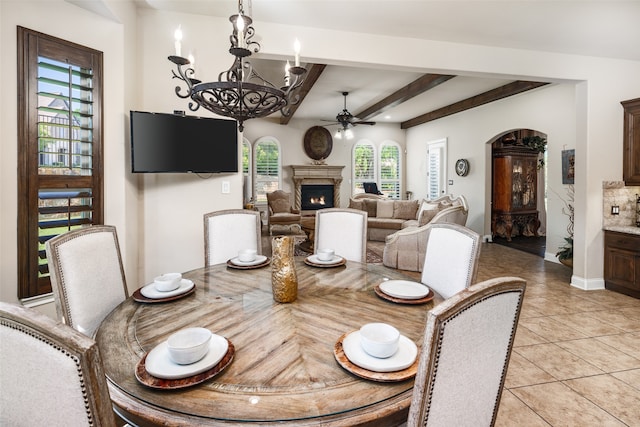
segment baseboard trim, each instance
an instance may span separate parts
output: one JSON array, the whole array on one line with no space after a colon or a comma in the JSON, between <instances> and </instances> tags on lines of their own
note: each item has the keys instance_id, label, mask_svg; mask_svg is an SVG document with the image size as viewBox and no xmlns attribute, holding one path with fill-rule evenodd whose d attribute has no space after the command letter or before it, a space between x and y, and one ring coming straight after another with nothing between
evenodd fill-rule
<instances>
[{"instance_id":1,"label":"baseboard trim","mask_svg":"<svg viewBox=\"0 0 640 427\"><path fill-rule=\"evenodd\" d=\"M605 283L603 278L591 279L586 279L577 276L572 274L570 286L586 291L593 290L605 290Z\"/></svg>"}]
</instances>

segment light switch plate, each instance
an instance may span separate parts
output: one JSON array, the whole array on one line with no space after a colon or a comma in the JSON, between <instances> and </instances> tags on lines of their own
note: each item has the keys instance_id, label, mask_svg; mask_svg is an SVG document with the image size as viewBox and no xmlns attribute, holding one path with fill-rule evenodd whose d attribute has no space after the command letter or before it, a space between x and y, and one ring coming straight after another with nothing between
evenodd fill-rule
<instances>
[{"instance_id":1,"label":"light switch plate","mask_svg":"<svg viewBox=\"0 0 640 427\"><path fill-rule=\"evenodd\" d=\"M230 182L228 181L222 181L222 193L225 194L229 194L230 192Z\"/></svg>"}]
</instances>

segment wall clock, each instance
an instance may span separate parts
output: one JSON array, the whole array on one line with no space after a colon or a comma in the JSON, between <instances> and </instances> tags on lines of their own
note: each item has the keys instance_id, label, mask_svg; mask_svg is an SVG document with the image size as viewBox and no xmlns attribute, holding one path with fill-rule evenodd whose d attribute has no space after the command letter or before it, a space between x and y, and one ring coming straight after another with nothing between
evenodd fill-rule
<instances>
[{"instance_id":1,"label":"wall clock","mask_svg":"<svg viewBox=\"0 0 640 427\"><path fill-rule=\"evenodd\" d=\"M304 136L304 151L312 160L324 160L329 156L332 150L332 137L330 132L325 128L321 126L313 126L307 130Z\"/></svg>"},{"instance_id":2,"label":"wall clock","mask_svg":"<svg viewBox=\"0 0 640 427\"><path fill-rule=\"evenodd\" d=\"M458 176L466 176L469 172L469 164L468 160L464 159L460 159L456 161L455 166L455 170Z\"/></svg>"}]
</instances>

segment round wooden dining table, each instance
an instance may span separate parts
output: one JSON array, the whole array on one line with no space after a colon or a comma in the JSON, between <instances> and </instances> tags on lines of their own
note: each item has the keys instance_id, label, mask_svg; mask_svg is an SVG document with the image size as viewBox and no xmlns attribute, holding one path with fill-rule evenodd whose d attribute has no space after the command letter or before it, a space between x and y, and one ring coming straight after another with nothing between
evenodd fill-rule
<instances>
[{"instance_id":1,"label":"round wooden dining table","mask_svg":"<svg viewBox=\"0 0 640 427\"><path fill-rule=\"evenodd\" d=\"M195 293L164 303L143 303L130 297L118 306L102 323L95 335L101 355L115 410L132 423L139 425L206 426L275 425L316 426L396 425L406 421L412 393L413 378L397 380L379 381L356 375L339 364L334 354L336 343L347 333L357 330L365 323L382 322L391 324L420 348L428 310L443 300L437 294L431 302L423 304L399 304L380 298L373 289L387 279L411 280L400 272L380 265L351 262L339 267L319 268L307 265L302 257L296 257L298 296L293 303L277 303L272 299L271 266L253 269L235 269L223 264L197 269L182 275L196 283ZM135 371L147 353L178 330L193 326L204 327L229 340L235 350L232 361L221 372L204 382L186 388L168 389L149 387L136 378Z\"/></svg>"}]
</instances>

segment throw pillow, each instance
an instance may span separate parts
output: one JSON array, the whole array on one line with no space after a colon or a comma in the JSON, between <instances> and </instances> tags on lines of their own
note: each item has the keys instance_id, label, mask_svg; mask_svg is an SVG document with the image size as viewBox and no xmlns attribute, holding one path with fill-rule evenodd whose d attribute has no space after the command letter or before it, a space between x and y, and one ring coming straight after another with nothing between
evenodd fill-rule
<instances>
[{"instance_id":1,"label":"throw pillow","mask_svg":"<svg viewBox=\"0 0 640 427\"><path fill-rule=\"evenodd\" d=\"M437 211L439 208L439 204L437 203L433 203L423 199L417 214L416 219L420 220L421 217L424 211L429 210L433 210Z\"/></svg>"},{"instance_id":2,"label":"throw pillow","mask_svg":"<svg viewBox=\"0 0 640 427\"><path fill-rule=\"evenodd\" d=\"M365 205L364 200L358 200L350 199L348 207L354 209L361 210L365 211L366 209Z\"/></svg>"},{"instance_id":3,"label":"throw pillow","mask_svg":"<svg viewBox=\"0 0 640 427\"><path fill-rule=\"evenodd\" d=\"M429 223L439 212L439 210L435 209L432 209L428 210L424 210L419 218L419 221L418 226L422 226Z\"/></svg>"},{"instance_id":4,"label":"throw pillow","mask_svg":"<svg viewBox=\"0 0 640 427\"><path fill-rule=\"evenodd\" d=\"M377 218L393 218L394 208L394 200L377 200Z\"/></svg>"},{"instance_id":5,"label":"throw pillow","mask_svg":"<svg viewBox=\"0 0 640 427\"><path fill-rule=\"evenodd\" d=\"M410 201L404 200L402 201L398 200L394 202L394 207L393 218L403 219L408 220L415 220L418 208L418 201Z\"/></svg>"},{"instance_id":6,"label":"throw pillow","mask_svg":"<svg viewBox=\"0 0 640 427\"><path fill-rule=\"evenodd\" d=\"M364 211L365 210L367 211L368 217L376 217L377 215L377 204L378 200L376 199L370 199L364 198L366 199L363 199L365 207Z\"/></svg>"},{"instance_id":7,"label":"throw pillow","mask_svg":"<svg viewBox=\"0 0 640 427\"><path fill-rule=\"evenodd\" d=\"M290 208L288 200L278 199L270 202L270 206L274 214L279 213L286 213L290 212Z\"/></svg>"}]
</instances>

